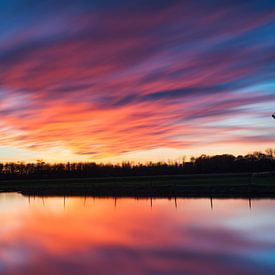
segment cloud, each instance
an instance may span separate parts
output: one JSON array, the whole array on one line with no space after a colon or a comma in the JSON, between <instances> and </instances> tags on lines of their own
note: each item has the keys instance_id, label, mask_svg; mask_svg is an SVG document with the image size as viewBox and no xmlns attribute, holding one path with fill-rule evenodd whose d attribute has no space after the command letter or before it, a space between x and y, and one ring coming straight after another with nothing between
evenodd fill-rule
<instances>
[{"instance_id":1,"label":"cloud","mask_svg":"<svg viewBox=\"0 0 275 275\"><path fill-rule=\"evenodd\" d=\"M263 122L262 111L249 108L259 102L267 105L265 111L273 113L268 104L274 101L275 92L263 89L255 92L254 86L274 83L274 50L275 40L272 34L275 30L274 5L268 1L251 3L226 1L222 4L212 5L203 1L187 4L180 1L152 1L150 5L144 1L119 1L115 4L108 1L90 3L90 1L67 2L45 1L41 3L26 1L25 5L16 1L3 7L7 14L0 19L1 26L0 33L6 38L0 40L0 110L3 135L0 140L0 145L44 150L57 146L70 150L74 153L100 157L118 155L125 151L146 150L163 147L190 148L197 146L198 142L207 144L212 138L211 128L205 130L209 122L219 122L231 117L261 118ZM216 133L219 144L229 139L241 143L242 136L231 130L229 137L224 135L224 124ZM255 145L261 144L263 139L254 138ZM21 7L21 12L13 13Z\"/></svg>"}]
</instances>

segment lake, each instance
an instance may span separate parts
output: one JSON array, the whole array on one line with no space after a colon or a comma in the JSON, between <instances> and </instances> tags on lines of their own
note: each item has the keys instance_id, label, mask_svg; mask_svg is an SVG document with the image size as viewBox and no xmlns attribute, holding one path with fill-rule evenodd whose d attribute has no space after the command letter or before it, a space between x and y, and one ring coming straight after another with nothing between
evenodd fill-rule
<instances>
[{"instance_id":1,"label":"lake","mask_svg":"<svg viewBox=\"0 0 275 275\"><path fill-rule=\"evenodd\" d=\"M209 199L151 199L72 197L29 197L14 193L0 193L0 274L60 274L206 274L275 274L275 200Z\"/></svg>"}]
</instances>

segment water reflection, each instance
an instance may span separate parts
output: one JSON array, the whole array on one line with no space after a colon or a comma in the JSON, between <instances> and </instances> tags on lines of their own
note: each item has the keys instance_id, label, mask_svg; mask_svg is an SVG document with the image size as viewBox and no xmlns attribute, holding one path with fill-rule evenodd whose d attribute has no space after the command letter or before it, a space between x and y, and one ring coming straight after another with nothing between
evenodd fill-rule
<instances>
[{"instance_id":1,"label":"water reflection","mask_svg":"<svg viewBox=\"0 0 275 275\"><path fill-rule=\"evenodd\" d=\"M146 199L99 198L87 197L24 197L18 194L0 194L0 274L184 274L275 274L275 223L274 218L275 200L252 200L190 199L177 198L165 199L150 198Z\"/></svg>"},{"instance_id":2,"label":"water reflection","mask_svg":"<svg viewBox=\"0 0 275 275\"><path fill-rule=\"evenodd\" d=\"M81 200L83 200L83 204L84 208L86 206L87 196L82 196L84 197L76 197ZM214 208L214 200L211 196L209 199L210 201L209 206L210 204L210 209L213 210ZM46 197L40 196L40 198L42 201L43 206L45 206L45 200L47 199L54 198L52 197ZM250 198L247 199L248 206L251 211L252 208L252 199ZM178 208L178 204L177 202L178 198L176 196L173 200L174 202L174 206L176 210ZM64 210L66 207L66 199L67 199L71 198L69 197L63 196L63 204ZM156 200L160 200L160 198L156 199L154 198L150 198L150 203L150 208L153 208L153 201ZM28 196L28 200L29 206L31 203L31 198L34 202L36 197L34 196ZM115 198L112 198L114 202L114 207L115 209L117 204L117 200L121 199L122 198L113 197ZM88 197L88 199L92 199L90 198L94 199L92 200L99 199L101 198L94 197ZM131 198L134 200L139 200L139 198ZM171 201L172 199L171 198L167 198L168 201ZM149 200L149 199L146 199L142 198L142 200ZM70 197L72 198L77 198L75 197ZM243 201L246 199L242 199ZM1 200L1 195L0 198Z\"/></svg>"}]
</instances>

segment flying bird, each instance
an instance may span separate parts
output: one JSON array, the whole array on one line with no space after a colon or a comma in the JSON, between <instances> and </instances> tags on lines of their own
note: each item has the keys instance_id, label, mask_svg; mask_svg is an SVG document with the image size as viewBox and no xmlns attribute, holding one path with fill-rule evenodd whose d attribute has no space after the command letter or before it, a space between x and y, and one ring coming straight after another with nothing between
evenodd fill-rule
<instances>
[{"instance_id":1,"label":"flying bird","mask_svg":"<svg viewBox=\"0 0 275 275\"><path fill-rule=\"evenodd\" d=\"M272 117L275 119L275 113L273 113Z\"/></svg>"}]
</instances>

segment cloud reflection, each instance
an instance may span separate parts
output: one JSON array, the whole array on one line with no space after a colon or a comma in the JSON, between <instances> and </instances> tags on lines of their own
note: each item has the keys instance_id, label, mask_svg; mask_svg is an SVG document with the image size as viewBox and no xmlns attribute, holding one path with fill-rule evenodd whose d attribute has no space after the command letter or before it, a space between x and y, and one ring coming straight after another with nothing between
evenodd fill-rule
<instances>
[{"instance_id":1,"label":"cloud reflection","mask_svg":"<svg viewBox=\"0 0 275 275\"><path fill-rule=\"evenodd\" d=\"M113 274L238 274L272 274L275 270L274 264L265 260L271 255L275 242L274 238L267 240L263 237L265 231L274 231L274 223L269 223L273 213L274 201L266 201L254 202L253 213L249 210L247 202L242 200L216 200L214 212L210 209L208 200L178 199L178 208L175 210L173 201L161 199L154 200L152 209L148 200L119 199L115 208L113 199L98 199L86 198L86 204L82 203L84 198L67 198L65 210L63 206L63 198L44 198L44 202L39 198L31 198L29 205L28 199L17 195L10 195L3 198L3 194L0 201L1 209L0 266L1 274L74 274L78 273ZM233 227L239 219L246 220L243 229ZM266 256L262 259L252 257L252 253ZM262 216L265 212L265 219L257 219Z\"/></svg>"}]
</instances>

